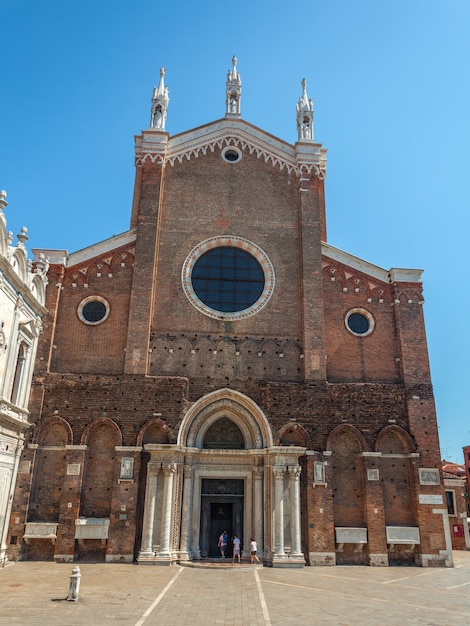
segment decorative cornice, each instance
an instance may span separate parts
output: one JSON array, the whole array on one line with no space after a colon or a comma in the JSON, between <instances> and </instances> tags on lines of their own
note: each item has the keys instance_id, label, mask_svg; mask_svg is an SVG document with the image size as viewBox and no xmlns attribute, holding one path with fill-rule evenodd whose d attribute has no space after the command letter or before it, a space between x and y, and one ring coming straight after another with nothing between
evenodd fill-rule
<instances>
[{"instance_id":1,"label":"decorative cornice","mask_svg":"<svg viewBox=\"0 0 470 626\"><path fill-rule=\"evenodd\" d=\"M148 132L144 131L141 137L136 138L136 165L141 165L148 160L152 163L156 162L164 166L168 164L172 166L176 163L210 153L228 146L234 146L253 154L281 170L286 169L289 173L302 174L309 174L313 173L321 179L325 179L326 169L326 150L316 143L290 145L241 120L223 120L170 138L167 144L151 141L152 137L147 137Z\"/></svg>"}]
</instances>

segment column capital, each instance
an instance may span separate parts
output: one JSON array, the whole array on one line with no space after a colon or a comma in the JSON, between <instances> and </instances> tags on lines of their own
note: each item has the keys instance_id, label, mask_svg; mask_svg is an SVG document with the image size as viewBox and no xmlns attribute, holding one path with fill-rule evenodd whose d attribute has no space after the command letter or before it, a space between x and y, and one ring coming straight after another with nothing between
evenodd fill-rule
<instances>
[{"instance_id":1,"label":"column capital","mask_svg":"<svg viewBox=\"0 0 470 626\"><path fill-rule=\"evenodd\" d=\"M194 467L189 465L184 465L183 468L183 472L185 477L190 478L192 478L194 474Z\"/></svg>"},{"instance_id":2,"label":"column capital","mask_svg":"<svg viewBox=\"0 0 470 626\"><path fill-rule=\"evenodd\" d=\"M254 477L257 478L262 478L264 474L264 468L262 467L254 467L252 471Z\"/></svg>"},{"instance_id":3,"label":"column capital","mask_svg":"<svg viewBox=\"0 0 470 626\"><path fill-rule=\"evenodd\" d=\"M273 475L276 480L280 480L283 479L284 475L285 475L286 469L285 467L273 467L272 472L273 470Z\"/></svg>"},{"instance_id":4,"label":"column capital","mask_svg":"<svg viewBox=\"0 0 470 626\"><path fill-rule=\"evenodd\" d=\"M297 481L300 479L301 469L303 469L299 466L294 466L288 468L289 479L292 481Z\"/></svg>"},{"instance_id":5,"label":"column capital","mask_svg":"<svg viewBox=\"0 0 470 626\"><path fill-rule=\"evenodd\" d=\"M167 464L162 466L163 471L165 476L169 476L174 474L176 471L176 467L177 467L175 463L169 463Z\"/></svg>"}]
</instances>

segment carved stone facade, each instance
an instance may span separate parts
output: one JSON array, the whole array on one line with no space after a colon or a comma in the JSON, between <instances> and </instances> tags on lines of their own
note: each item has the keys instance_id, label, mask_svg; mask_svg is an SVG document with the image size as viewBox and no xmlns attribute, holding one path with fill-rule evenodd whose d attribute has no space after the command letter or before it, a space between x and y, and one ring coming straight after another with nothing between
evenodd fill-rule
<instances>
[{"instance_id":1,"label":"carved stone facade","mask_svg":"<svg viewBox=\"0 0 470 626\"><path fill-rule=\"evenodd\" d=\"M150 127L135 139L136 182L129 231L75 253L43 251L51 260L44 331L40 339L30 409L34 425L23 453L11 524L11 558L96 559L158 565L218 557L217 538L222 531L241 536L243 556L247 556L251 537L255 537L263 563L281 568L342 563L452 565L448 517L441 477L437 430L423 319L421 270L383 269L327 244L324 193L326 150L313 139L313 101L307 97L305 80L296 110L298 141L292 145L241 119L241 78L235 57L227 78L225 118L173 136L166 131L169 100L163 77L153 95Z\"/></svg>"},{"instance_id":2,"label":"carved stone facade","mask_svg":"<svg viewBox=\"0 0 470 626\"><path fill-rule=\"evenodd\" d=\"M33 367L42 317L46 311L45 306L46 275L48 264L44 257L40 257L32 268L25 245L28 239L25 227L17 237L17 243L13 245L13 234L7 231L4 209L7 205L5 192L0 190L0 451L0 565L4 564L7 558L7 538L14 488L26 431L30 425L28 406Z\"/></svg>"}]
</instances>

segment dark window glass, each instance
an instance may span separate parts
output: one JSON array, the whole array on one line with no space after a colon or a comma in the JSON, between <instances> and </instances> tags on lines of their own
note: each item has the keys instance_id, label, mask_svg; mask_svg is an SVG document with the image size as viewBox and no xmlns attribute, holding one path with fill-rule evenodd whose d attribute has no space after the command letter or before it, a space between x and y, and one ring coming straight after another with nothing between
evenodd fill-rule
<instances>
[{"instance_id":1,"label":"dark window glass","mask_svg":"<svg viewBox=\"0 0 470 626\"><path fill-rule=\"evenodd\" d=\"M86 321L91 322L99 322L105 317L106 313L106 308L105 304L99 301L93 301L88 303L83 307L82 312L83 317Z\"/></svg>"},{"instance_id":2,"label":"dark window glass","mask_svg":"<svg viewBox=\"0 0 470 626\"><path fill-rule=\"evenodd\" d=\"M450 515L454 515L455 513L453 494L453 492L451 491L446 491L446 502L448 510L448 514Z\"/></svg>"},{"instance_id":3,"label":"dark window glass","mask_svg":"<svg viewBox=\"0 0 470 626\"><path fill-rule=\"evenodd\" d=\"M369 329L369 321L366 316L359 313L352 313L348 318L347 322L349 329L353 332L357 334L365 334Z\"/></svg>"},{"instance_id":4,"label":"dark window glass","mask_svg":"<svg viewBox=\"0 0 470 626\"><path fill-rule=\"evenodd\" d=\"M234 162L238 160L239 158L239 154L235 151L226 151L224 154L225 159L229 161Z\"/></svg>"},{"instance_id":5,"label":"dark window glass","mask_svg":"<svg viewBox=\"0 0 470 626\"><path fill-rule=\"evenodd\" d=\"M212 249L204 253L195 263L192 271L191 278L194 291L200 300L207 306L215 310L228 313L241 311L250 307L259 299L264 289L265 281L263 269L257 259L247 252L239 248L226 246Z\"/></svg>"}]
</instances>

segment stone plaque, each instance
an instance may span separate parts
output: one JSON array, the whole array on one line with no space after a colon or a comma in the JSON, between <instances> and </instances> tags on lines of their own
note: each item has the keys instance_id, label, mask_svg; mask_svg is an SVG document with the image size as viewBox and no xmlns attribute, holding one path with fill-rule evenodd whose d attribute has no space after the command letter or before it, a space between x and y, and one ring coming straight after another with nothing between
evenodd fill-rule
<instances>
[{"instance_id":1,"label":"stone plaque","mask_svg":"<svg viewBox=\"0 0 470 626\"><path fill-rule=\"evenodd\" d=\"M19 465L18 473L21 474L29 474L31 470L31 461L21 461Z\"/></svg>"},{"instance_id":2,"label":"stone plaque","mask_svg":"<svg viewBox=\"0 0 470 626\"><path fill-rule=\"evenodd\" d=\"M314 482L317 483L324 483L325 481L325 462L320 461L320 462L315 461L317 462L314 462Z\"/></svg>"},{"instance_id":3,"label":"stone plaque","mask_svg":"<svg viewBox=\"0 0 470 626\"><path fill-rule=\"evenodd\" d=\"M121 460L121 464L120 479L133 479L134 461L134 457L123 457Z\"/></svg>"},{"instance_id":4,"label":"stone plaque","mask_svg":"<svg viewBox=\"0 0 470 626\"><path fill-rule=\"evenodd\" d=\"M417 527L386 526L386 535L388 544L419 544L420 542L419 528Z\"/></svg>"},{"instance_id":5,"label":"stone plaque","mask_svg":"<svg viewBox=\"0 0 470 626\"><path fill-rule=\"evenodd\" d=\"M439 485L440 481L439 470L432 468L419 468L419 476L421 485Z\"/></svg>"},{"instance_id":6,"label":"stone plaque","mask_svg":"<svg viewBox=\"0 0 470 626\"><path fill-rule=\"evenodd\" d=\"M367 469L367 477L369 481L378 481L379 479L379 470L377 469Z\"/></svg>"},{"instance_id":7,"label":"stone plaque","mask_svg":"<svg viewBox=\"0 0 470 626\"><path fill-rule=\"evenodd\" d=\"M67 465L67 475L80 475L80 464L78 463L72 463Z\"/></svg>"},{"instance_id":8,"label":"stone plaque","mask_svg":"<svg viewBox=\"0 0 470 626\"><path fill-rule=\"evenodd\" d=\"M336 543L351 543L355 544L362 543L367 543L367 528L353 527L335 527Z\"/></svg>"},{"instance_id":9,"label":"stone plaque","mask_svg":"<svg viewBox=\"0 0 470 626\"><path fill-rule=\"evenodd\" d=\"M418 497L419 499L419 503L422 504L427 504L436 505L443 504L443 499L442 495L421 494L420 493Z\"/></svg>"},{"instance_id":10,"label":"stone plaque","mask_svg":"<svg viewBox=\"0 0 470 626\"><path fill-rule=\"evenodd\" d=\"M108 539L108 534L110 521L109 518L79 518L75 520L75 539Z\"/></svg>"}]
</instances>

